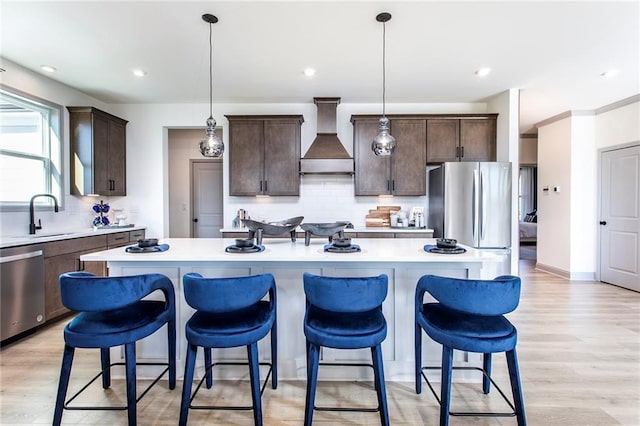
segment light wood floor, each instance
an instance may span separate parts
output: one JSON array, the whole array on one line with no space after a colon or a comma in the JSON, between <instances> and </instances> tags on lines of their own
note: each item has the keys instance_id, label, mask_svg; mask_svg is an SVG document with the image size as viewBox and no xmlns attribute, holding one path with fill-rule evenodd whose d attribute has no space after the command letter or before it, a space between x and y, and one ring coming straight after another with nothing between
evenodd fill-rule
<instances>
[{"instance_id":1,"label":"light wood floor","mask_svg":"<svg viewBox=\"0 0 640 426\"><path fill-rule=\"evenodd\" d=\"M640 293L597 282L573 282L533 270L533 262L521 261L523 288L520 306L509 316L519 330L518 352L527 418L530 425L621 425L640 426ZM2 349L0 353L0 425L50 424L57 386L62 347L62 330L65 320ZM425 385L422 395L415 395L413 382L388 382L387 392L392 425L438 424L438 405ZM264 425L299 425L303 422L305 383L301 381L281 382L275 391L268 386L263 397ZM177 425L182 382L171 392L162 381L139 403L138 420L139 425ZM368 383L324 382L318 388L317 404L331 404L336 394L340 402L363 401L375 404L375 397ZM452 407L459 409L489 408L502 411L504 404L497 391L485 396L478 392L478 385L455 383ZM119 411L65 411L62 423L78 425L126 425L126 413ZM251 411L193 411L189 415L189 424L253 425ZM377 413L337 413L315 412L314 425L379 425ZM96 350L77 350L70 389L75 389L95 374L99 365L99 357ZM216 386L205 395L236 404L249 403L247 383L241 382ZM89 391L88 400L123 402L124 390L122 381L115 381L111 390L103 391L99 384ZM451 425L516 425L514 418L451 418ZM494 377L510 396L504 357L498 354L494 359Z\"/></svg>"}]
</instances>

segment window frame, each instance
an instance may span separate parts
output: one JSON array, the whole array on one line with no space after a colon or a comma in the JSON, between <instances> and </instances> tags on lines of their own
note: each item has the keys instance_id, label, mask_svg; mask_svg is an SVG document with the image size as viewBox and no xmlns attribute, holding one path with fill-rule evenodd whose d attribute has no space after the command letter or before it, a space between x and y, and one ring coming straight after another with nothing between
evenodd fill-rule
<instances>
[{"instance_id":1,"label":"window frame","mask_svg":"<svg viewBox=\"0 0 640 426\"><path fill-rule=\"evenodd\" d=\"M49 117L47 128L48 134L46 146L42 155L19 152L8 150L10 154L16 158L35 160L40 160L44 162L45 172L47 183L44 192L53 194L57 198L60 211L64 209L64 201L66 177L64 155L65 144L64 133L64 110L63 106L4 84L0 83L0 90L5 95L13 98L22 103L33 104L34 110L47 109ZM20 201L8 202L0 200L0 212L25 212L29 210L29 201ZM38 210L53 210L53 201L47 197L39 197L35 202ZM53 138L57 139L57 150Z\"/></svg>"}]
</instances>

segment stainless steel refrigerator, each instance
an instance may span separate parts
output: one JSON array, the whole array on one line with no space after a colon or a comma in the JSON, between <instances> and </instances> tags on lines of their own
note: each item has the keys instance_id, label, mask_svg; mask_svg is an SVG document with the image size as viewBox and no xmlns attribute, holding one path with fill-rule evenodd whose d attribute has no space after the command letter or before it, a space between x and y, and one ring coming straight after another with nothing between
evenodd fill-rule
<instances>
[{"instance_id":1,"label":"stainless steel refrigerator","mask_svg":"<svg viewBox=\"0 0 640 426\"><path fill-rule=\"evenodd\" d=\"M489 249L506 256L498 273L508 273L510 260L511 234L511 217L512 167L510 162L449 162L429 171L428 216L428 226L434 230L434 237L452 238L465 245L480 249Z\"/></svg>"}]
</instances>

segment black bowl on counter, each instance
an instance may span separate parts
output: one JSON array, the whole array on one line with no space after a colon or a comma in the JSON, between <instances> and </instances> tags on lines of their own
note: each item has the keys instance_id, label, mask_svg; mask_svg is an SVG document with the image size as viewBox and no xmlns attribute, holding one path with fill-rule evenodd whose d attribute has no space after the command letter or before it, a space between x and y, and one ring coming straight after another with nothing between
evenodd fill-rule
<instances>
[{"instance_id":1,"label":"black bowl on counter","mask_svg":"<svg viewBox=\"0 0 640 426\"><path fill-rule=\"evenodd\" d=\"M338 239L333 239L332 244L336 247L344 248L345 247L350 247L351 245L351 238L336 238Z\"/></svg>"},{"instance_id":2,"label":"black bowl on counter","mask_svg":"<svg viewBox=\"0 0 640 426\"><path fill-rule=\"evenodd\" d=\"M455 239L439 238L437 239L436 240L437 246L438 248L449 249L453 249L457 247L457 240Z\"/></svg>"},{"instance_id":3,"label":"black bowl on counter","mask_svg":"<svg viewBox=\"0 0 640 426\"><path fill-rule=\"evenodd\" d=\"M235 246L241 248L253 247L254 243L253 238L248 238L246 239L236 239L235 242L236 242Z\"/></svg>"},{"instance_id":4,"label":"black bowl on counter","mask_svg":"<svg viewBox=\"0 0 640 426\"><path fill-rule=\"evenodd\" d=\"M138 242L138 246L142 248L149 247L157 246L158 244L158 239L156 238L149 238L147 239L140 239L136 242Z\"/></svg>"}]
</instances>

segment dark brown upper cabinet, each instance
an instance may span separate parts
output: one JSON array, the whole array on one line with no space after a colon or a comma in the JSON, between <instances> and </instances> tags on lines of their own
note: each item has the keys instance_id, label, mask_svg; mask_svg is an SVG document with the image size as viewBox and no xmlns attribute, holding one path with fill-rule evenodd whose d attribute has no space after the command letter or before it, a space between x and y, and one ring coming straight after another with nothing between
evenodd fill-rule
<instances>
[{"instance_id":1,"label":"dark brown upper cabinet","mask_svg":"<svg viewBox=\"0 0 640 426\"><path fill-rule=\"evenodd\" d=\"M301 126L304 120L302 115L228 116L229 126L229 194L233 196L250 196L261 195L284 196L298 196L300 184L299 169L301 138Z\"/></svg>"},{"instance_id":2,"label":"dark brown upper cabinet","mask_svg":"<svg viewBox=\"0 0 640 426\"><path fill-rule=\"evenodd\" d=\"M126 127L127 121L93 107L81 107L67 106L70 116L70 124L71 158L70 162L71 180L71 195L84 195L95 194L107 196L126 196Z\"/></svg>"},{"instance_id":3,"label":"dark brown upper cabinet","mask_svg":"<svg viewBox=\"0 0 640 426\"><path fill-rule=\"evenodd\" d=\"M496 126L497 114L489 114L477 117L462 118L458 117L444 118L427 118L427 152L426 156L428 164L437 164L452 161L496 161Z\"/></svg>"},{"instance_id":4,"label":"dark brown upper cabinet","mask_svg":"<svg viewBox=\"0 0 640 426\"><path fill-rule=\"evenodd\" d=\"M386 157L376 157L371 148L371 143L378 131L378 122L379 116L352 116L351 121L354 127L355 195L397 195L414 196L426 194L426 118L395 118L389 117L391 122L390 130L392 135L396 138L397 145L393 155Z\"/></svg>"}]
</instances>

